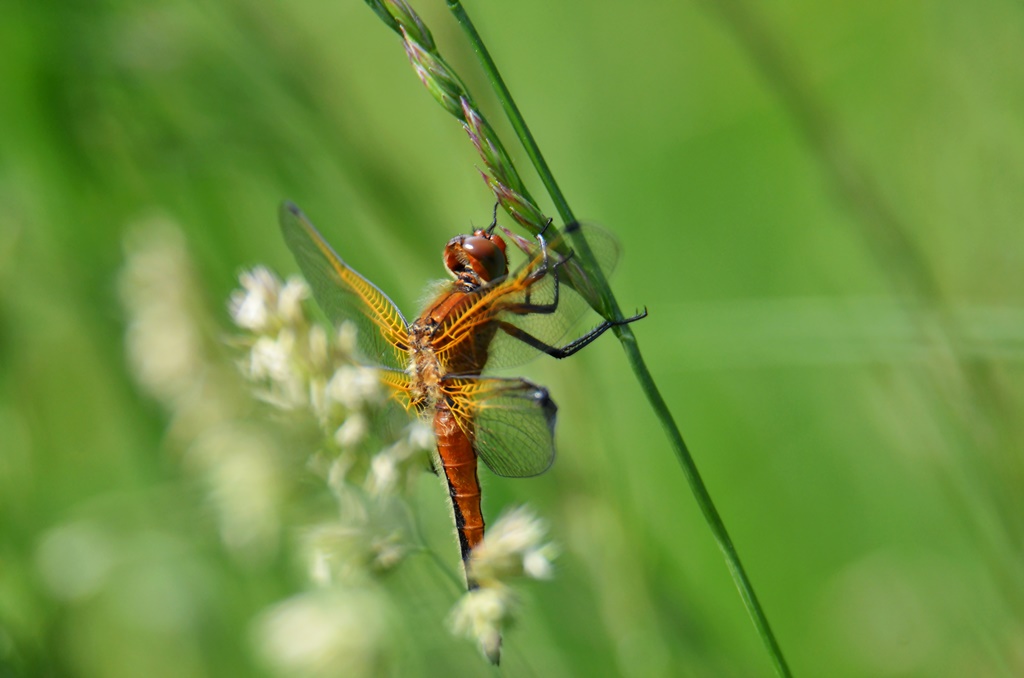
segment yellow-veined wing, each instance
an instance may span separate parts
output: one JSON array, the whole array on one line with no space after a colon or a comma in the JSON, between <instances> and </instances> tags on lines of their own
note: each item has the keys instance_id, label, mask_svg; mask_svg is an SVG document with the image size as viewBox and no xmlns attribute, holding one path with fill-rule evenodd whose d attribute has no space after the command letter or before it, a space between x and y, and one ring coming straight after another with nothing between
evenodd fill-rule
<instances>
[{"instance_id":1,"label":"yellow-veined wing","mask_svg":"<svg viewBox=\"0 0 1024 678\"><path fill-rule=\"evenodd\" d=\"M408 324L396 305L378 288L346 264L333 250L300 209L292 203L285 201L280 208L280 222L285 241L295 257L318 303L333 324L339 325L343 321L351 321L357 329L357 342L364 358L372 364L398 370L405 369L408 358Z\"/></svg>"},{"instance_id":2,"label":"yellow-veined wing","mask_svg":"<svg viewBox=\"0 0 1024 678\"><path fill-rule=\"evenodd\" d=\"M554 430L557 408L545 389L522 379L506 379L479 377L445 377L441 383L442 389L449 399L451 409L457 423L469 435L477 455L493 473L507 477L528 477L541 474L550 467L554 459Z\"/></svg>"},{"instance_id":3,"label":"yellow-veined wing","mask_svg":"<svg viewBox=\"0 0 1024 678\"><path fill-rule=\"evenodd\" d=\"M508 324L525 332L542 344L556 347L590 304L577 290L596 295L597 284L573 256L566 258L554 251L562 239L571 244L569 234L576 229L583 234L604 276L609 276L617 263L620 250L617 240L611 233L593 224L575 224L558 235L558 239L546 247L547 257L538 240L525 239L507 232L508 239L526 254L526 261L511 273L469 294L462 313L452 315L434 336L434 351L445 365L450 357L472 349L476 337L496 325ZM488 348L487 370L518 365L538 355L539 349L498 328Z\"/></svg>"}]
</instances>

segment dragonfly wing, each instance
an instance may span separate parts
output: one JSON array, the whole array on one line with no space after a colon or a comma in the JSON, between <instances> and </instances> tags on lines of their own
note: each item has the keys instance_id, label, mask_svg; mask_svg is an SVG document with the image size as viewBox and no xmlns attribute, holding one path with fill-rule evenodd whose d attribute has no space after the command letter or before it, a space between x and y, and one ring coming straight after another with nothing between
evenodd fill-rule
<instances>
[{"instance_id":1,"label":"dragonfly wing","mask_svg":"<svg viewBox=\"0 0 1024 678\"><path fill-rule=\"evenodd\" d=\"M491 471L500 476L511 477L527 477L539 475L550 467L554 459L554 430L557 408L545 389L522 379L507 379L472 377L447 377L442 382L442 388L453 404L452 411L460 427L469 433L475 452Z\"/></svg>"},{"instance_id":2,"label":"dragonfly wing","mask_svg":"<svg viewBox=\"0 0 1024 678\"><path fill-rule=\"evenodd\" d=\"M579 242L583 240L606 281L614 271L621 253L621 247L616 237L609 231L595 224L587 222L576 222L565 227L549 245L549 249L559 252L571 250L575 255L560 268L561 281L565 284L590 305L596 306L599 300L601 287L590 272L583 266L584 260L579 254ZM539 251L539 242L530 241Z\"/></svg>"},{"instance_id":3,"label":"dragonfly wing","mask_svg":"<svg viewBox=\"0 0 1024 678\"><path fill-rule=\"evenodd\" d=\"M401 437L410 424L410 412L412 408L412 398L413 385L409 374L383 368L374 368L387 400L379 406L364 408L360 411L368 423L367 435L382 444L389 444ZM344 437L344 431L338 435Z\"/></svg>"},{"instance_id":4,"label":"dragonfly wing","mask_svg":"<svg viewBox=\"0 0 1024 678\"><path fill-rule=\"evenodd\" d=\"M404 369L407 363L408 347L408 324L394 303L374 285L346 264L333 250L300 209L290 202L283 202L280 209L280 222L284 237L309 284L318 303L331 321L337 325L345 321L353 322L357 330L357 341L364 358L374 364L393 369Z\"/></svg>"}]
</instances>

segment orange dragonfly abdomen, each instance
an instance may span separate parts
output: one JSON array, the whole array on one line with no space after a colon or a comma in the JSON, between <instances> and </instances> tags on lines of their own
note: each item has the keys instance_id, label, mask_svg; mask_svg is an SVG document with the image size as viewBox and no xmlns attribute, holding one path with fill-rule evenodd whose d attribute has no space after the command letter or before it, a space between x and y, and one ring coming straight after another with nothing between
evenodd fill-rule
<instances>
[{"instance_id":1,"label":"orange dragonfly abdomen","mask_svg":"<svg viewBox=\"0 0 1024 678\"><path fill-rule=\"evenodd\" d=\"M448 406L443 402L437 404L434 416L434 423L437 447L449 491L463 561L467 566L471 551L483 540L485 527L481 507L481 492L477 472L477 458L469 433L461 429ZM467 570L467 585L471 588L476 587Z\"/></svg>"},{"instance_id":2,"label":"orange dragonfly abdomen","mask_svg":"<svg viewBox=\"0 0 1024 678\"><path fill-rule=\"evenodd\" d=\"M446 374L477 375L484 369L488 355L488 347L497 330L489 322L475 328L471 341L461 343L458 351L452 352L443 366L434 354L438 341L454 319L459 319L473 298L460 290L447 289L432 303L412 326L411 335L421 340L413 342L414 364L417 368L436 373L438 388L425 395L424 407L434 406L433 422L439 459L447 483L468 588L476 587L469 573L468 564L471 551L483 540L485 526L481 506L481 492L477 470L477 454L473 444L472 420L465 417L459 418L452 412L448 395L444 393L443 378Z\"/></svg>"}]
</instances>

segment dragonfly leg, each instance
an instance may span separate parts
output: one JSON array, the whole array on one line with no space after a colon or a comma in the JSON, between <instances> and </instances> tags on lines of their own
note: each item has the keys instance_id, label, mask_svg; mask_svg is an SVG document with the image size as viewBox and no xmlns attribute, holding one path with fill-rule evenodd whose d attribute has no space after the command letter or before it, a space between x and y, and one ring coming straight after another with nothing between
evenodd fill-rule
<instances>
[{"instance_id":1,"label":"dragonfly leg","mask_svg":"<svg viewBox=\"0 0 1024 678\"><path fill-rule=\"evenodd\" d=\"M559 301L560 283L557 268L570 259L571 255L561 259L551 267L548 257L548 251L541 235L537 236L542 245L543 253L543 265L530 277L535 281L539 280L546 275L552 275L554 280L552 294L552 300L548 303L531 303L531 289L527 289L524 302L516 304L510 304L504 310L518 315L537 314L552 314L557 310Z\"/></svg>"},{"instance_id":2,"label":"dragonfly leg","mask_svg":"<svg viewBox=\"0 0 1024 678\"><path fill-rule=\"evenodd\" d=\"M538 233L536 237L541 240L543 246L543 237L546 232L553 222L553 218L549 217L542 228Z\"/></svg>"},{"instance_id":3,"label":"dragonfly leg","mask_svg":"<svg viewBox=\"0 0 1024 678\"><path fill-rule=\"evenodd\" d=\"M610 328L631 323L648 316L646 308L642 312L630 317L615 321L605 321L580 337L561 347L552 346L514 325L505 321L499 321L498 326L509 335L557 359L565 358L574 354L588 345Z\"/></svg>"},{"instance_id":4,"label":"dragonfly leg","mask_svg":"<svg viewBox=\"0 0 1024 678\"><path fill-rule=\"evenodd\" d=\"M517 315L540 314L553 314L557 309L558 305L557 292L554 301L544 304L536 304L527 302L516 304L511 304L504 308L504 310Z\"/></svg>"},{"instance_id":5,"label":"dragonfly leg","mask_svg":"<svg viewBox=\"0 0 1024 678\"><path fill-rule=\"evenodd\" d=\"M533 303L531 299L532 292L528 287L523 302L507 305L503 310L517 315L540 314L552 314L557 310L559 301L559 289L560 285L557 270L551 273L554 279L552 299L549 303ZM546 267L541 274L536 277L537 280L548 274Z\"/></svg>"},{"instance_id":6,"label":"dragonfly leg","mask_svg":"<svg viewBox=\"0 0 1024 678\"><path fill-rule=\"evenodd\" d=\"M487 230L488 234L492 234L497 226L497 215L500 204L500 201L496 201L494 207L493 212L492 221Z\"/></svg>"}]
</instances>

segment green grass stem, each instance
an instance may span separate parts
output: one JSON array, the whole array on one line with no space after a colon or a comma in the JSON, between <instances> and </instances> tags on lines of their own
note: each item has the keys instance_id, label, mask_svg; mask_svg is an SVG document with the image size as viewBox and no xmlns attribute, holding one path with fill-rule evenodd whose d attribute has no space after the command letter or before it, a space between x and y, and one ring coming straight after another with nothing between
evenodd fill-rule
<instances>
[{"instance_id":1,"label":"green grass stem","mask_svg":"<svg viewBox=\"0 0 1024 678\"><path fill-rule=\"evenodd\" d=\"M629 325L619 325L614 328L638 381L667 435L696 500L723 554L736 586L779 676L791 676L790 670L733 542L700 474L694 459L644 360L634 333ZM448 6L468 37L510 121L564 222L573 224L575 217L556 181L484 42L459 0L447 0ZM590 271L599 281L603 301L610 319L622 319L622 313L598 266L590 265ZM584 239L573 237L583 261L594 261Z\"/></svg>"}]
</instances>

